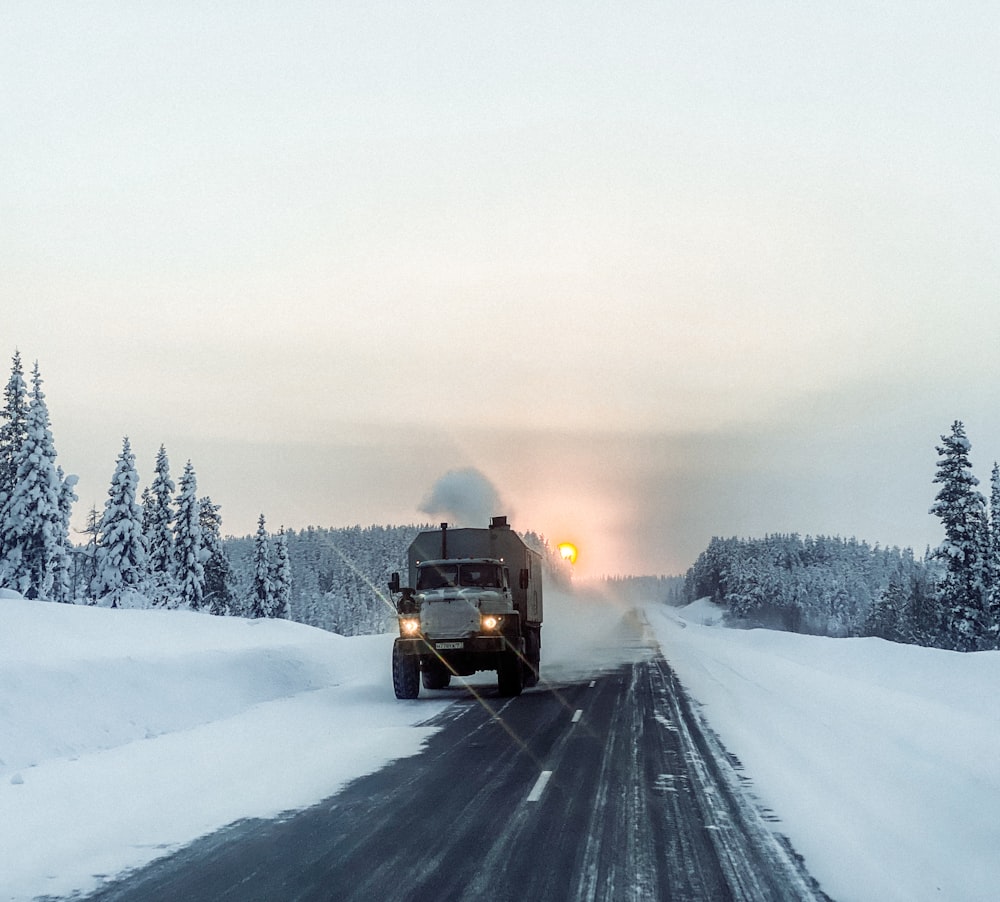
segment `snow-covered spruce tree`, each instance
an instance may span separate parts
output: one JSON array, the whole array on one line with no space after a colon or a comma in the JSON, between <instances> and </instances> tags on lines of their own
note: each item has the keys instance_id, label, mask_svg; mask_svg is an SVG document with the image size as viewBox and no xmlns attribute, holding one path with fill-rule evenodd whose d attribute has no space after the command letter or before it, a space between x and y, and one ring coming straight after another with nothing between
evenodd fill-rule
<instances>
[{"instance_id":1,"label":"snow-covered spruce tree","mask_svg":"<svg viewBox=\"0 0 1000 902\"><path fill-rule=\"evenodd\" d=\"M896 642L902 641L905 616L910 596L906 577L901 568L891 578L887 586L873 604L864 627L864 634Z\"/></svg>"},{"instance_id":2,"label":"snow-covered spruce tree","mask_svg":"<svg viewBox=\"0 0 1000 902\"><path fill-rule=\"evenodd\" d=\"M939 455L938 470L933 482L941 486L929 512L941 519L945 532L945 539L932 554L944 563L945 572L939 586L938 600L942 610L945 634L940 644L962 651L976 650L984 646L989 592L988 552L989 534L985 499L976 489L979 480L973 475L969 457L971 446L960 421L954 421L950 435L941 436L942 444L936 448Z\"/></svg>"},{"instance_id":3,"label":"snow-covered spruce tree","mask_svg":"<svg viewBox=\"0 0 1000 902\"><path fill-rule=\"evenodd\" d=\"M914 569L910 584L910 590L903 620L903 631L902 640L907 643L925 646L934 646L940 639L942 632L942 614L937 599L937 590L931 568ZM926 548L924 556L925 560L930 560L932 555L931 548Z\"/></svg>"},{"instance_id":4,"label":"snow-covered spruce tree","mask_svg":"<svg viewBox=\"0 0 1000 902\"><path fill-rule=\"evenodd\" d=\"M204 588L204 604L212 614L220 615L241 613L232 589L232 574L231 565L222 543L220 506L212 503L210 497L206 496L199 500L199 517L205 561L204 566L205 581Z\"/></svg>"},{"instance_id":5,"label":"snow-covered spruce tree","mask_svg":"<svg viewBox=\"0 0 1000 902\"><path fill-rule=\"evenodd\" d=\"M185 604L193 611L201 608L204 595L204 557L200 520L200 504L197 498L197 485L193 466L190 460L186 464L180 482L174 531L175 557L175 577L178 587L178 599L181 604Z\"/></svg>"},{"instance_id":6,"label":"snow-covered spruce tree","mask_svg":"<svg viewBox=\"0 0 1000 902\"><path fill-rule=\"evenodd\" d=\"M65 475L61 467L57 466L57 475L60 485L60 538L62 549L52 597L57 601L75 603L75 585L71 574L74 549L69 538L72 506L78 499L75 488L79 478L75 475Z\"/></svg>"},{"instance_id":7,"label":"snow-covered spruce tree","mask_svg":"<svg viewBox=\"0 0 1000 902\"><path fill-rule=\"evenodd\" d=\"M77 554L83 554L81 579L87 594L91 594L93 585L96 575L97 550L100 532L101 515L95 504L88 512L86 522L82 533L87 536L87 541L82 550L78 550Z\"/></svg>"},{"instance_id":8,"label":"snow-covered spruce tree","mask_svg":"<svg viewBox=\"0 0 1000 902\"><path fill-rule=\"evenodd\" d=\"M143 493L143 529L149 556L149 570L155 604L167 604L178 595L178 587L176 579L173 493L176 487L170 475L169 461L165 448L162 443L156 456L154 477L151 484Z\"/></svg>"},{"instance_id":9,"label":"snow-covered spruce tree","mask_svg":"<svg viewBox=\"0 0 1000 902\"><path fill-rule=\"evenodd\" d=\"M64 586L60 577L66 573L67 518L64 514L63 481L55 463L56 456L39 368L36 362L32 376L32 387L24 427L24 436L13 460L16 467L15 480L0 513L4 552L0 572L4 584L31 598L52 598L63 593Z\"/></svg>"},{"instance_id":10,"label":"snow-covered spruce tree","mask_svg":"<svg viewBox=\"0 0 1000 902\"><path fill-rule=\"evenodd\" d=\"M270 541L265 526L265 518L262 512L259 518L258 527L254 541L252 561L253 573L250 595L247 606L247 614L254 618L262 618L271 616L273 601L270 574Z\"/></svg>"},{"instance_id":11,"label":"snow-covered spruce tree","mask_svg":"<svg viewBox=\"0 0 1000 902\"><path fill-rule=\"evenodd\" d=\"M16 351L12 360L11 374L4 390L4 403L0 425L0 507L8 499L17 480L18 455L27 433L28 390L23 377L23 370L20 354ZM0 547L0 554L4 550Z\"/></svg>"},{"instance_id":12,"label":"snow-covered spruce tree","mask_svg":"<svg viewBox=\"0 0 1000 902\"><path fill-rule=\"evenodd\" d=\"M290 606L292 583L292 574L285 531L282 527L274 538L273 547L273 558L270 577L271 582L272 602L271 616L277 618L288 618L290 613Z\"/></svg>"},{"instance_id":13,"label":"snow-covered spruce tree","mask_svg":"<svg viewBox=\"0 0 1000 902\"><path fill-rule=\"evenodd\" d=\"M1000 465L994 461L991 477L989 546L988 557L990 578L987 617L987 647L1000 650Z\"/></svg>"},{"instance_id":14,"label":"snow-covered spruce tree","mask_svg":"<svg viewBox=\"0 0 1000 902\"><path fill-rule=\"evenodd\" d=\"M93 598L107 601L111 607L120 607L129 595L143 594L147 586L148 574L147 548L142 530L142 512L136 501L138 478L129 439L125 437L112 479L100 526L100 534L95 557L96 574L92 586Z\"/></svg>"}]
</instances>

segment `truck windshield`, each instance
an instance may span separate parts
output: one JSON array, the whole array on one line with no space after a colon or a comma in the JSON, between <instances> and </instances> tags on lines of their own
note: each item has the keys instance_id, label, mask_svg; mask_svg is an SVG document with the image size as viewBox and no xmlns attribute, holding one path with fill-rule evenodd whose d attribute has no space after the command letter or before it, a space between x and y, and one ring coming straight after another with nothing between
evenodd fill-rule
<instances>
[{"instance_id":1,"label":"truck windshield","mask_svg":"<svg viewBox=\"0 0 1000 902\"><path fill-rule=\"evenodd\" d=\"M497 564L483 563L471 564L436 564L419 567L417 579L417 590L429 590L459 587L501 588L503 584L501 567Z\"/></svg>"},{"instance_id":2,"label":"truck windshield","mask_svg":"<svg viewBox=\"0 0 1000 902\"><path fill-rule=\"evenodd\" d=\"M418 571L417 590L429 590L454 587L458 585L458 566L451 564L421 567Z\"/></svg>"},{"instance_id":3,"label":"truck windshield","mask_svg":"<svg viewBox=\"0 0 1000 902\"><path fill-rule=\"evenodd\" d=\"M494 564L462 564L461 569L461 585L471 587L502 587L502 579L500 567Z\"/></svg>"}]
</instances>

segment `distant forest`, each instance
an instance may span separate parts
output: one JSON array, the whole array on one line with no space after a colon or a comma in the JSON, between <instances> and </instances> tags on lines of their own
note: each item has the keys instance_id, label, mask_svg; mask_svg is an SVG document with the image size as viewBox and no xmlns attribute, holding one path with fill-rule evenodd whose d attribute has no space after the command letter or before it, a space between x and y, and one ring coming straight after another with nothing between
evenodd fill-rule
<instances>
[{"instance_id":1,"label":"distant forest","mask_svg":"<svg viewBox=\"0 0 1000 902\"><path fill-rule=\"evenodd\" d=\"M988 650L1000 648L1000 467L993 465L989 503L977 489L969 458L971 445L959 420L936 448L940 458L933 483L940 487L929 511L941 520L946 539L918 561L910 549L872 547L855 539L774 534L761 539L714 538L686 575L685 600L708 597L726 606L729 623L833 636L875 636L894 641L964 651Z\"/></svg>"},{"instance_id":2,"label":"distant forest","mask_svg":"<svg viewBox=\"0 0 1000 902\"><path fill-rule=\"evenodd\" d=\"M254 536L222 537L220 507L199 493L194 466L189 459L175 484L165 447L159 449L149 484L139 493L139 478L128 437L124 438L102 511L90 510L81 542L71 539L70 519L77 480L59 467L38 363L26 382L19 352L15 353L0 412L0 588L12 589L29 598L112 607L156 607L204 610L217 615L288 618L345 635L380 632L391 626L393 611L385 589L392 570L405 571L406 550L421 525L268 531L263 513ZM730 622L837 636L869 636L967 651L1000 648L1000 469L994 463L989 502L977 491L963 425L957 420L938 448L937 494L930 511L941 519L945 541L919 561L910 549L872 547L855 539L774 535L762 539L714 538L685 577L610 577L604 582L612 593L627 601L652 600L675 604L707 596L725 605ZM540 535L528 532L523 537L543 554L549 581L568 581L570 568Z\"/></svg>"}]
</instances>

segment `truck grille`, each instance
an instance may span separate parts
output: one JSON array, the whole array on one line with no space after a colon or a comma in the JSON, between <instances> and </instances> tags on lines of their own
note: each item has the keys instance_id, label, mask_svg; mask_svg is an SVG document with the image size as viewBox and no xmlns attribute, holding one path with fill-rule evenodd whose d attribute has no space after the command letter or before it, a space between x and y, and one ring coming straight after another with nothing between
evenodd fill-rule
<instances>
[{"instance_id":1,"label":"truck grille","mask_svg":"<svg viewBox=\"0 0 1000 902\"><path fill-rule=\"evenodd\" d=\"M460 597L451 601L437 601L425 603L421 611L421 621L424 634L431 638L462 638L478 632L480 627L479 609Z\"/></svg>"}]
</instances>

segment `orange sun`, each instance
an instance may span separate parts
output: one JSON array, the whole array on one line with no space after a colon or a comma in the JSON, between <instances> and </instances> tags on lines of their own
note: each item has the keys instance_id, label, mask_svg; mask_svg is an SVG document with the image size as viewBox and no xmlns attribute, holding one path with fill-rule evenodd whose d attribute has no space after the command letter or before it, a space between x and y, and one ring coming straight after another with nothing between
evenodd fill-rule
<instances>
[{"instance_id":1,"label":"orange sun","mask_svg":"<svg viewBox=\"0 0 1000 902\"><path fill-rule=\"evenodd\" d=\"M558 545L558 549L562 559L573 565L576 562L578 554L576 546L568 542L563 542Z\"/></svg>"}]
</instances>

